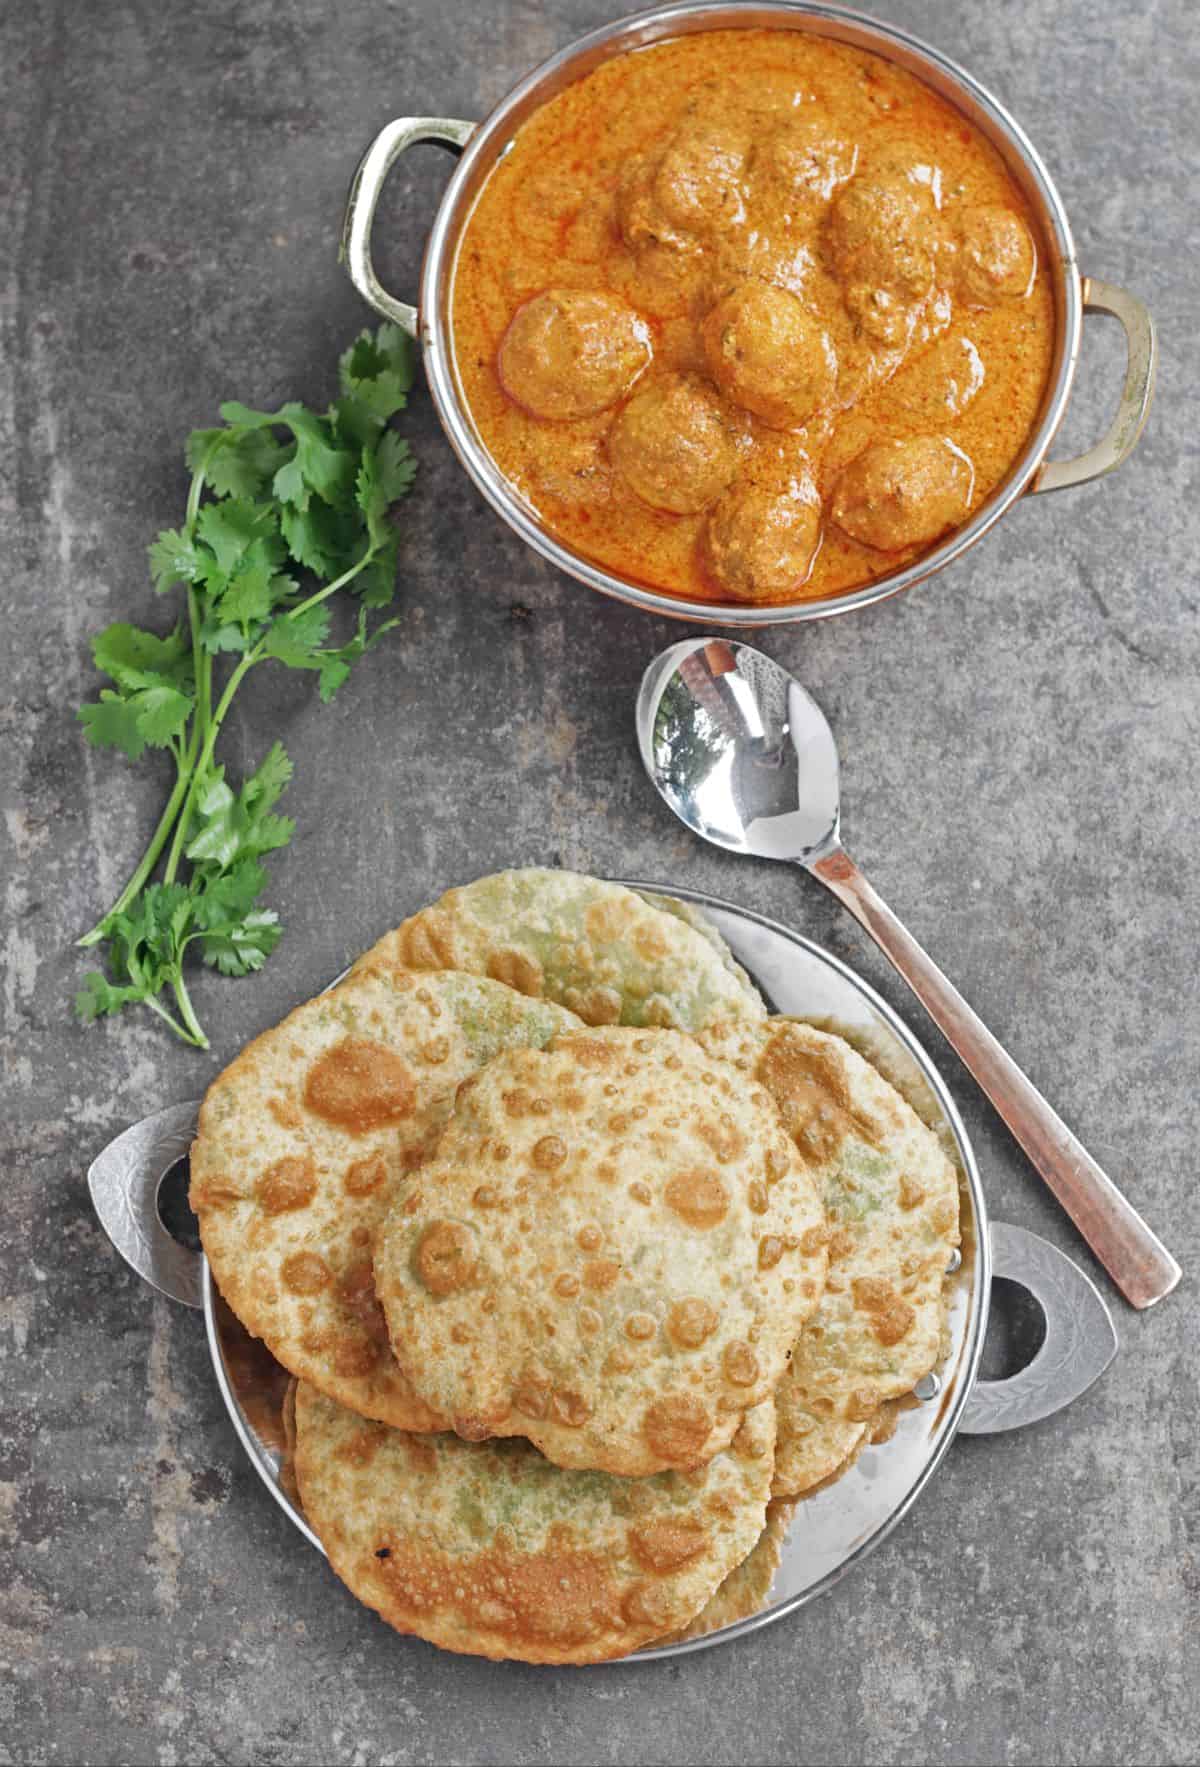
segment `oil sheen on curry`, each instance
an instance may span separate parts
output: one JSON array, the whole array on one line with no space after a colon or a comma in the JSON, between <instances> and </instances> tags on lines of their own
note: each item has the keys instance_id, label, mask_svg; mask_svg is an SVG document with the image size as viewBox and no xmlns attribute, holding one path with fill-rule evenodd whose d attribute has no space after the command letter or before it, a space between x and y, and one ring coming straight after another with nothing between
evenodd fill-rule
<instances>
[{"instance_id":1,"label":"oil sheen on curry","mask_svg":"<svg viewBox=\"0 0 1200 1767\"><path fill-rule=\"evenodd\" d=\"M1054 300L1028 207L997 153L958 111L910 74L875 56L796 30L733 30L691 35L608 61L531 115L484 186L462 236L455 268L452 317L458 373L480 437L505 477L565 545L624 578L678 595L718 601L771 602L842 595L910 562L973 514L1013 466L1039 413L1054 341Z\"/></svg>"}]
</instances>

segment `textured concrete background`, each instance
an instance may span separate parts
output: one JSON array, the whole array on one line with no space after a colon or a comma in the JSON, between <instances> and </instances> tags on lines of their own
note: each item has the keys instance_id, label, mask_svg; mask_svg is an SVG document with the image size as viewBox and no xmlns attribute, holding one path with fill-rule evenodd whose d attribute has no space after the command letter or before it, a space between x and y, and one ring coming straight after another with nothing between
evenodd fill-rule
<instances>
[{"instance_id":1,"label":"textured concrete background","mask_svg":"<svg viewBox=\"0 0 1200 1767\"><path fill-rule=\"evenodd\" d=\"M794 1622L680 1664L559 1673L462 1661L395 1637L344 1594L258 1486L222 1413L197 1317L151 1296L114 1257L88 1213L84 1167L113 1132L162 1103L193 1096L240 1044L326 980L378 933L451 882L511 863L545 862L690 882L793 922L859 966L942 1056L978 1149L993 1210L1089 1258L961 1070L847 921L808 881L702 850L672 824L643 781L632 738L632 698L643 664L675 631L597 598L539 563L480 505L419 394L410 423L424 471L406 516L402 624L327 711L300 678L259 675L231 724L226 758L248 766L279 732L295 758L296 843L273 867L287 940L260 979L196 989L215 1042L211 1061L167 1041L147 1014L84 1031L68 1015L84 962L70 942L117 890L162 801L155 769L84 749L72 711L95 688L84 639L109 618L162 619L144 574L145 543L183 509L178 444L224 397L325 399L336 354L366 317L334 260L341 201L358 152L379 123L403 111L481 115L531 63L614 11L610 1L244 0L47 4L3 9L5 254L2 490L4 1067L0 1473L0 1762L1177 1762L1197 1760L1197 1326L1191 1286L1145 1319L1115 1303L1121 1358L1072 1412L1019 1436L959 1443L917 1510L859 1572ZM1164 349L1158 406L1138 455L1110 481L1018 508L970 558L899 603L767 640L818 694L840 734L850 849L1055 1103L1184 1257L1197 1258L1197 718L1195 214L1197 39L1190 0L881 0L881 11L968 65L1021 117L1060 183L1085 269L1139 290L1157 314ZM446 162L427 150L396 176L385 216L391 284L409 289ZM1066 443L1086 444L1116 401L1119 339L1090 323Z\"/></svg>"}]
</instances>

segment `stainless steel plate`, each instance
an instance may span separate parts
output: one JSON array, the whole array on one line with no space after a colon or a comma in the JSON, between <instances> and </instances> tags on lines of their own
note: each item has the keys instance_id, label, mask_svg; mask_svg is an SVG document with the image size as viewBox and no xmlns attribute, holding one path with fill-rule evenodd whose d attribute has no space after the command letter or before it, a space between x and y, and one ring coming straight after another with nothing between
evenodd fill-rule
<instances>
[{"instance_id":1,"label":"stainless steel plate","mask_svg":"<svg viewBox=\"0 0 1200 1767\"><path fill-rule=\"evenodd\" d=\"M754 1616L699 1639L643 1651L641 1657L668 1658L712 1647L781 1619L827 1589L881 1541L908 1511L937 1467L954 1434L974 1381L983 1342L990 1282L989 1235L977 1168L958 1113L932 1062L888 1005L844 964L808 940L782 926L698 892L671 887L670 893L704 910L775 1011L837 1030L869 1055L939 1134L959 1169L962 1195L963 1260L949 1306L949 1351L936 1379L921 1385L938 1389L914 1409L901 1414L894 1436L886 1444L865 1450L850 1471L834 1484L801 1502L791 1525L782 1561L766 1606ZM214 1367L231 1418L251 1461L271 1492L309 1542L321 1551L319 1541L280 1483L281 1451L254 1427L239 1385L237 1360L221 1331L214 1283L206 1262L203 1269L203 1304ZM664 885L623 879L636 889L663 891Z\"/></svg>"}]
</instances>

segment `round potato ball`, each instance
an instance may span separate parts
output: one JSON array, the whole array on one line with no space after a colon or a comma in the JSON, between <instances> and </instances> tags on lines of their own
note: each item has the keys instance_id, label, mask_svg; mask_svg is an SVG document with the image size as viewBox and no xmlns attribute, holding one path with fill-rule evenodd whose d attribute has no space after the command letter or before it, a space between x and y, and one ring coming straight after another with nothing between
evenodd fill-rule
<instances>
[{"instance_id":1,"label":"round potato ball","mask_svg":"<svg viewBox=\"0 0 1200 1767\"><path fill-rule=\"evenodd\" d=\"M908 304L925 299L932 289L936 218L931 194L926 187L900 176L859 176L840 189L829 212L827 239L835 271L842 283L883 289Z\"/></svg>"},{"instance_id":2,"label":"round potato ball","mask_svg":"<svg viewBox=\"0 0 1200 1767\"><path fill-rule=\"evenodd\" d=\"M704 322L702 336L708 367L718 387L732 400L773 428L784 430L803 424L831 396L836 376L836 358L828 336L792 293L760 281L739 282L716 302Z\"/></svg>"},{"instance_id":3,"label":"round potato ball","mask_svg":"<svg viewBox=\"0 0 1200 1767\"><path fill-rule=\"evenodd\" d=\"M551 421L566 421L595 415L613 405L627 393L652 358L651 336L646 322L630 307L605 292L552 287L522 304L511 319L498 348L497 371L506 395L536 418Z\"/></svg>"},{"instance_id":4,"label":"round potato ball","mask_svg":"<svg viewBox=\"0 0 1200 1767\"><path fill-rule=\"evenodd\" d=\"M807 472L778 471L769 467L750 468L727 488L708 513L701 541L701 559L708 576L725 594L740 601L758 602L782 599L800 588L810 573L821 538L821 508L817 490Z\"/></svg>"},{"instance_id":5,"label":"round potato ball","mask_svg":"<svg viewBox=\"0 0 1200 1767\"><path fill-rule=\"evenodd\" d=\"M893 551L930 543L967 518L974 482L974 469L968 456L945 436L923 436L900 440L886 440L871 445L844 469L836 486L831 511L833 522L852 538L879 551Z\"/></svg>"},{"instance_id":6,"label":"round potato ball","mask_svg":"<svg viewBox=\"0 0 1200 1767\"><path fill-rule=\"evenodd\" d=\"M624 481L639 498L654 508L678 514L698 513L710 505L731 480L738 465L738 447L734 430L715 390L699 376L672 374L654 379L638 390L615 420L608 438L609 457Z\"/></svg>"},{"instance_id":7,"label":"round potato ball","mask_svg":"<svg viewBox=\"0 0 1200 1767\"><path fill-rule=\"evenodd\" d=\"M958 284L968 301L985 307L1022 298L1029 293L1036 271L1036 248L1028 227L1015 212L998 205L983 205L962 210L956 222Z\"/></svg>"}]
</instances>

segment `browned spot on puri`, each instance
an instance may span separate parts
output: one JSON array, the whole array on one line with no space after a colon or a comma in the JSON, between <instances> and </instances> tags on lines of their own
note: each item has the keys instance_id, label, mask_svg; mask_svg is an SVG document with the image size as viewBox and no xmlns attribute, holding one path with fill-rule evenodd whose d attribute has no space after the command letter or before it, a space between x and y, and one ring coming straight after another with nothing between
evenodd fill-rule
<instances>
[{"instance_id":1,"label":"browned spot on puri","mask_svg":"<svg viewBox=\"0 0 1200 1767\"><path fill-rule=\"evenodd\" d=\"M597 1259L588 1261L584 1266L582 1274L584 1284L594 1292L605 1292L615 1284L620 1274L620 1265L612 1259Z\"/></svg>"},{"instance_id":2,"label":"browned spot on puri","mask_svg":"<svg viewBox=\"0 0 1200 1767\"><path fill-rule=\"evenodd\" d=\"M472 1228L462 1223L442 1219L431 1224L422 1233L415 1255L416 1274L430 1292L437 1295L447 1295L466 1287L474 1280L477 1262L476 1238Z\"/></svg>"},{"instance_id":3,"label":"browned spot on puri","mask_svg":"<svg viewBox=\"0 0 1200 1767\"><path fill-rule=\"evenodd\" d=\"M403 924L396 932L397 953L402 964L411 969L452 969L457 966L452 921L438 909L424 911Z\"/></svg>"},{"instance_id":4,"label":"browned spot on puri","mask_svg":"<svg viewBox=\"0 0 1200 1767\"><path fill-rule=\"evenodd\" d=\"M775 1235L766 1235L759 1241L757 1259L759 1269L765 1271L773 1268L779 1264L785 1251L785 1244L783 1239Z\"/></svg>"},{"instance_id":5,"label":"browned spot on puri","mask_svg":"<svg viewBox=\"0 0 1200 1767\"><path fill-rule=\"evenodd\" d=\"M380 1447L390 1433L384 1425L366 1423L347 1438L335 1452L337 1458L351 1465L361 1467L369 1465Z\"/></svg>"},{"instance_id":6,"label":"browned spot on puri","mask_svg":"<svg viewBox=\"0 0 1200 1767\"><path fill-rule=\"evenodd\" d=\"M768 1193L764 1184L760 1181L755 1180L750 1183L747 1193L747 1201L752 1212L761 1214L766 1211L769 1201Z\"/></svg>"},{"instance_id":7,"label":"browned spot on puri","mask_svg":"<svg viewBox=\"0 0 1200 1767\"><path fill-rule=\"evenodd\" d=\"M632 1341L647 1341L655 1336L657 1331L657 1324L653 1316L647 1313L637 1312L628 1316L625 1321L624 1332Z\"/></svg>"},{"instance_id":8,"label":"browned spot on puri","mask_svg":"<svg viewBox=\"0 0 1200 1767\"><path fill-rule=\"evenodd\" d=\"M719 1119L708 1118L699 1120L695 1126L698 1134L719 1161L724 1164L737 1157L745 1150L745 1136L727 1116Z\"/></svg>"},{"instance_id":9,"label":"browned spot on puri","mask_svg":"<svg viewBox=\"0 0 1200 1767\"><path fill-rule=\"evenodd\" d=\"M439 1065L445 1062L450 1054L450 1044L447 1038L440 1036L428 1040L422 1047L421 1053L425 1061L431 1065Z\"/></svg>"},{"instance_id":10,"label":"browned spot on puri","mask_svg":"<svg viewBox=\"0 0 1200 1767\"><path fill-rule=\"evenodd\" d=\"M305 1104L318 1116L354 1134L362 1134L409 1116L416 1101L416 1086L408 1067L392 1049L364 1038L349 1035L319 1058L307 1074L304 1091Z\"/></svg>"},{"instance_id":11,"label":"browned spot on puri","mask_svg":"<svg viewBox=\"0 0 1200 1767\"><path fill-rule=\"evenodd\" d=\"M852 1279L851 1286L855 1304L870 1316L873 1334L882 1346L891 1347L900 1341L912 1327L916 1317L914 1308L898 1294L884 1278L867 1276Z\"/></svg>"},{"instance_id":12,"label":"browned spot on puri","mask_svg":"<svg viewBox=\"0 0 1200 1767\"><path fill-rule=\"evenodd\" d=\"M722 1358L722 1366L725 1377L732 1385L751 1386L758 1377L759 1367L756 1355L748 1343L736 1339L727 1345Z\"/></svg>"},{"instance_id":13,"label":"browned spot on puri","mask_svg":"<svg viewBox=\"0 0 1200 1767\"><path fill-rule=\"evenodd\" d=\"M717 1327L718 1319L715 1310L705 1301L696 1297L688 1297L674 1304L667 1318L667 1331L672 1340L680 1347L691 1349L699 1348Z\"/></svg>"},{"instance_id":14,"label":"browned spot on puri","mask_svg":"<svg viewBox=\"0 0 1200 1767\"><path fill-rule=\"evenodd\" d=\"M651 1450L668 1464L687 1466L697 1461L706 1445L713 1426L711 1415L703 1403L693 1395L675 1394L657 1401L648 1408L643 1419L643 1434Z\"/></svg>"},{"instance_id":15,"label":"browned spot on puri","mask_svg":"<svg viewBox=\"0 0 1200 1767\"><path fill-rule=\"evenodd\" d=\"M189 1189L189 1201L194 1211L199 1212L206 1209L224 1209L244 1200L244 1193L231 1179L221 1173L192 1178Z\"/></svg>"},{"instance_id":16,"label":"browned spot on puri","mask_svg":"<svg viewBox=\"0 0 1200 1767\"><path fill-rule=\"evenodd\" d=\"M375 1343L383 1344L388 1341L386 1322L377 1296L372 1264L369 1258L349 1267L342 1275L338 1284L338 1293L344 1305Z\"/></svg>"},{"instance_id":17,"label":"browned spot on puri","mask_svg":"<svg viewBox=\"0 0 1200 1767\"><path fill-rule=\"evenodd\" d=\"M555 1389L550 1396L550 1409L553 1416L557 1421L570 1428L581 1428L593 1414L593 1407L581 1394L568 1390Z\"/></svg>"},{"instance_id":18,"label":"browned spot on puri","mask_svg":"<svg viewBox=\"0 0 1200 1767\"><path fill-rule=\"evenodd\" d=\"M554 1286L555 1292L562 1298L572 1298L579 1294L581 1285L579 1278L572 1273L563 1273L556 1280Z\"/></svg>"},{"instance_id":19,"label":"browned spot on puri","mask_svg":"<svg viewBox=\"0 0 1200 1767\"><path fill-rule=\"evenodd\" d=\"M562 1165L568 1155L568 1146L560 1137L552 1135L543 1137L536 1142L530 1156L534 1166L544 1172L552 1172Z\"/></svg>"},{"instance_id":20,"label":"browned spot on puri","mask_svg":"<svg viewBox=\"0 0 1200 1767\"><path fill-rule=\"evenodd\" d=\"M295 1104L286 1097L272 1097L268 1102L267 1108L275 1121L280 1127L289 1130L299 1128L303 1121L302 1115Z\"/></svg>"},{"instance_id":21,"label":"browned spot on puri","mask_svg":"<svg viewBox=\"0 0 1200 1767\"><path fill-rule=\"evenodd\" d=\"M328 1286L332 1280L332 1272L323 1258L312 1252L300 1252L288 1257L281 1266L281 1276L284 1283L292 1292L305 1296L316 1294Z\"/></svg>"},{"instance_id":22,"label":"browned spot on puri","mask_svg":"<svg viewBox=\"0 0 1200 1767\"><path fill-rule=\"evenodd\" d=\"M613 988L598 985L586 989L570 988L566 989L563 996L563 1004L587 1024L597 1026L618 1024L620 1020L622 1005L621 995Z\"/></svg>"},{"instance_id":23,"label":"browned spot on puri","mask_svg":"<svg viewBox=\"0 0 1200 1767\"><path fill-rule=\"evenodd\" d=\"M603 1235L600 1229L594 1225L586 1225L577 1233L577 1243L580 1249L586 1252L593 1252L599 1250L603 1242Z\"/></svg>"},{"instance_id":24,"label":"browned spot on puri","mask_svg":"<svg viewBox=\"0 0 1200 1767\"><path fill-rule=\"evenodd\" d=\"M538 998L544 993L544 971L537 959L515 948L508 948L494 952L489 956L486 967L487 975L492 979L501 982L527 997Z\"/></svg>"},{"instance_id":25,"label":"browned spot on puri","mask_svg":"<svg viewBox=\"0 0 1200 1767\"><path fill-rule=\"evenodd\" d=\"M617 1599L606 1563L600 1556L562 1546L531 1555L495 1547L486 1554L448 1558L430 1550L415 1534L394 1545L384 1566L391 1601L416 1613L447 1608L498 1635L532 1639L567 1646L610 1629L616 1617Z\"/></svg>"},{"instance_id":26,"label":"browned spot on puri","mask_svg":"<svg viewBox=\"0 0 1200 1767\"><path fill-rule=\"evenodd\" d=\"M269 1214L278 1214L304 1208L312 1201L317 1189L316 1169L312 1160L309 1156L286 1156L269 1167L259 1178L255 1193L259 1205Z\"/></svg>"},{"instance_id":27,"label":"browned spot on puri","mask_svg":"<svg viewBox=\"0 0 1200 1767\"><path fill-rule=\"evenodd\" d=\"M630 1589L622 1601L622 1614L628 1622L635 1625L651 1627L656 1631L660 1631L670 1625L674 1614L674 1607L669 1589L659 1582L641 1582Z\"/></svg>"},{"instance_id":28,"label":"browned spot on puri","mask_svg":"<svg viewBox=\"0 0 1200 1767\"><path fill-rule=\"evenodd\" d=\"M694 1170L677 1174L666 1184L663 1194L667 1205L688 1225L698 1228L710 1228L717 1225L724 1217L729 1207L729 1193L718 1175L702 1170Z\"/></svg>"},{"instance_id":29,"label":"browned spot on puri","mask_svg":"<svg viewBox=\"0 0 1200 1767\"><path fill-rule=\"evenodd\" d=\"M661 1575L670 1574L699 1555L708 1546L708 1534L703 1525L695 1521L662 1519L628 1530L629 1550L643 1568Z\"/></svg>"},{"instance_id":30,"label":"browned spot on puri","mask_svg":"<svg viewBox=\"0 0 1200 1767\"><path fill-rule=\"evenodd\" d=\"M551 1398L552 1382L542 1369L528 1369L521 1374L513 1393L512 1400L514 1407L524 1415L535 1420L545 1419Z\"/></svg>"},{"instance_id":31,"label":"browned spot on puri","mask_svg":"<svg viewBox=\"0 0 1200 1767\"><path fill-rule=\"evenodd\" d=\"M834 1157L846 1138L852 1134L874 1145L878 1139L874 1124L852 1109L848 1084L840 1059L832 1050L807 1046L799 1029L787 1026L770 1039L757 1064L756 1075L775 1100L791 1138L806 1159L821 1165Z\"/></svg>"},{"instance_id":32,"label":"browned spot on puri","mask_svg":"<svg viewBox=\"0 0 1200 1767\"><path fill-rule=\"evenodd\" d=\"M924 1198L925 1192L915 1181L906 1174L902 1174L899 1181L898 1192L898 1199L901 1209L907 1211L916 1207Z\"/></svg>"},{"instance_id":33,"label":"browned spot on puri","mask_svg":"<svg viewBox=\"0 0 1200 1767\"><path fill-rule=\"evenodd\" d=\"M387 1178L387 1165L383 1155L377 1153L354 1162L347 1168L343 1178L343 1185L349 1195L360 1197L372 1194Z\"/></svg>"},{"instance_id":34,"label":"browned spot on puri","mask_svg":"<svg viewBox=\"0 0 1200 1767\"><path fill-rule=\"evenodd\" d=\"M616 1051L613 1046L598 1039L573 1035L556 1039L553 1046L556 1051L568 1054L577 1065L586 1069L603 1069L611 1066L616 1059Z\"/></svg>"},{"instance_id":35,"label":"browned spot on puri","mask_svg":"<svg viewBox=\"0 0 1200 1767\"><path fill-rule=\"evenodd\" d=\"M379 1346L368 1337L356 1334L347 1334L336 1339L333 1348L333 1360L335 1372L342 1378L360 1378L370 1373L378 1360Z\"/></svg>"}]
</instances>

